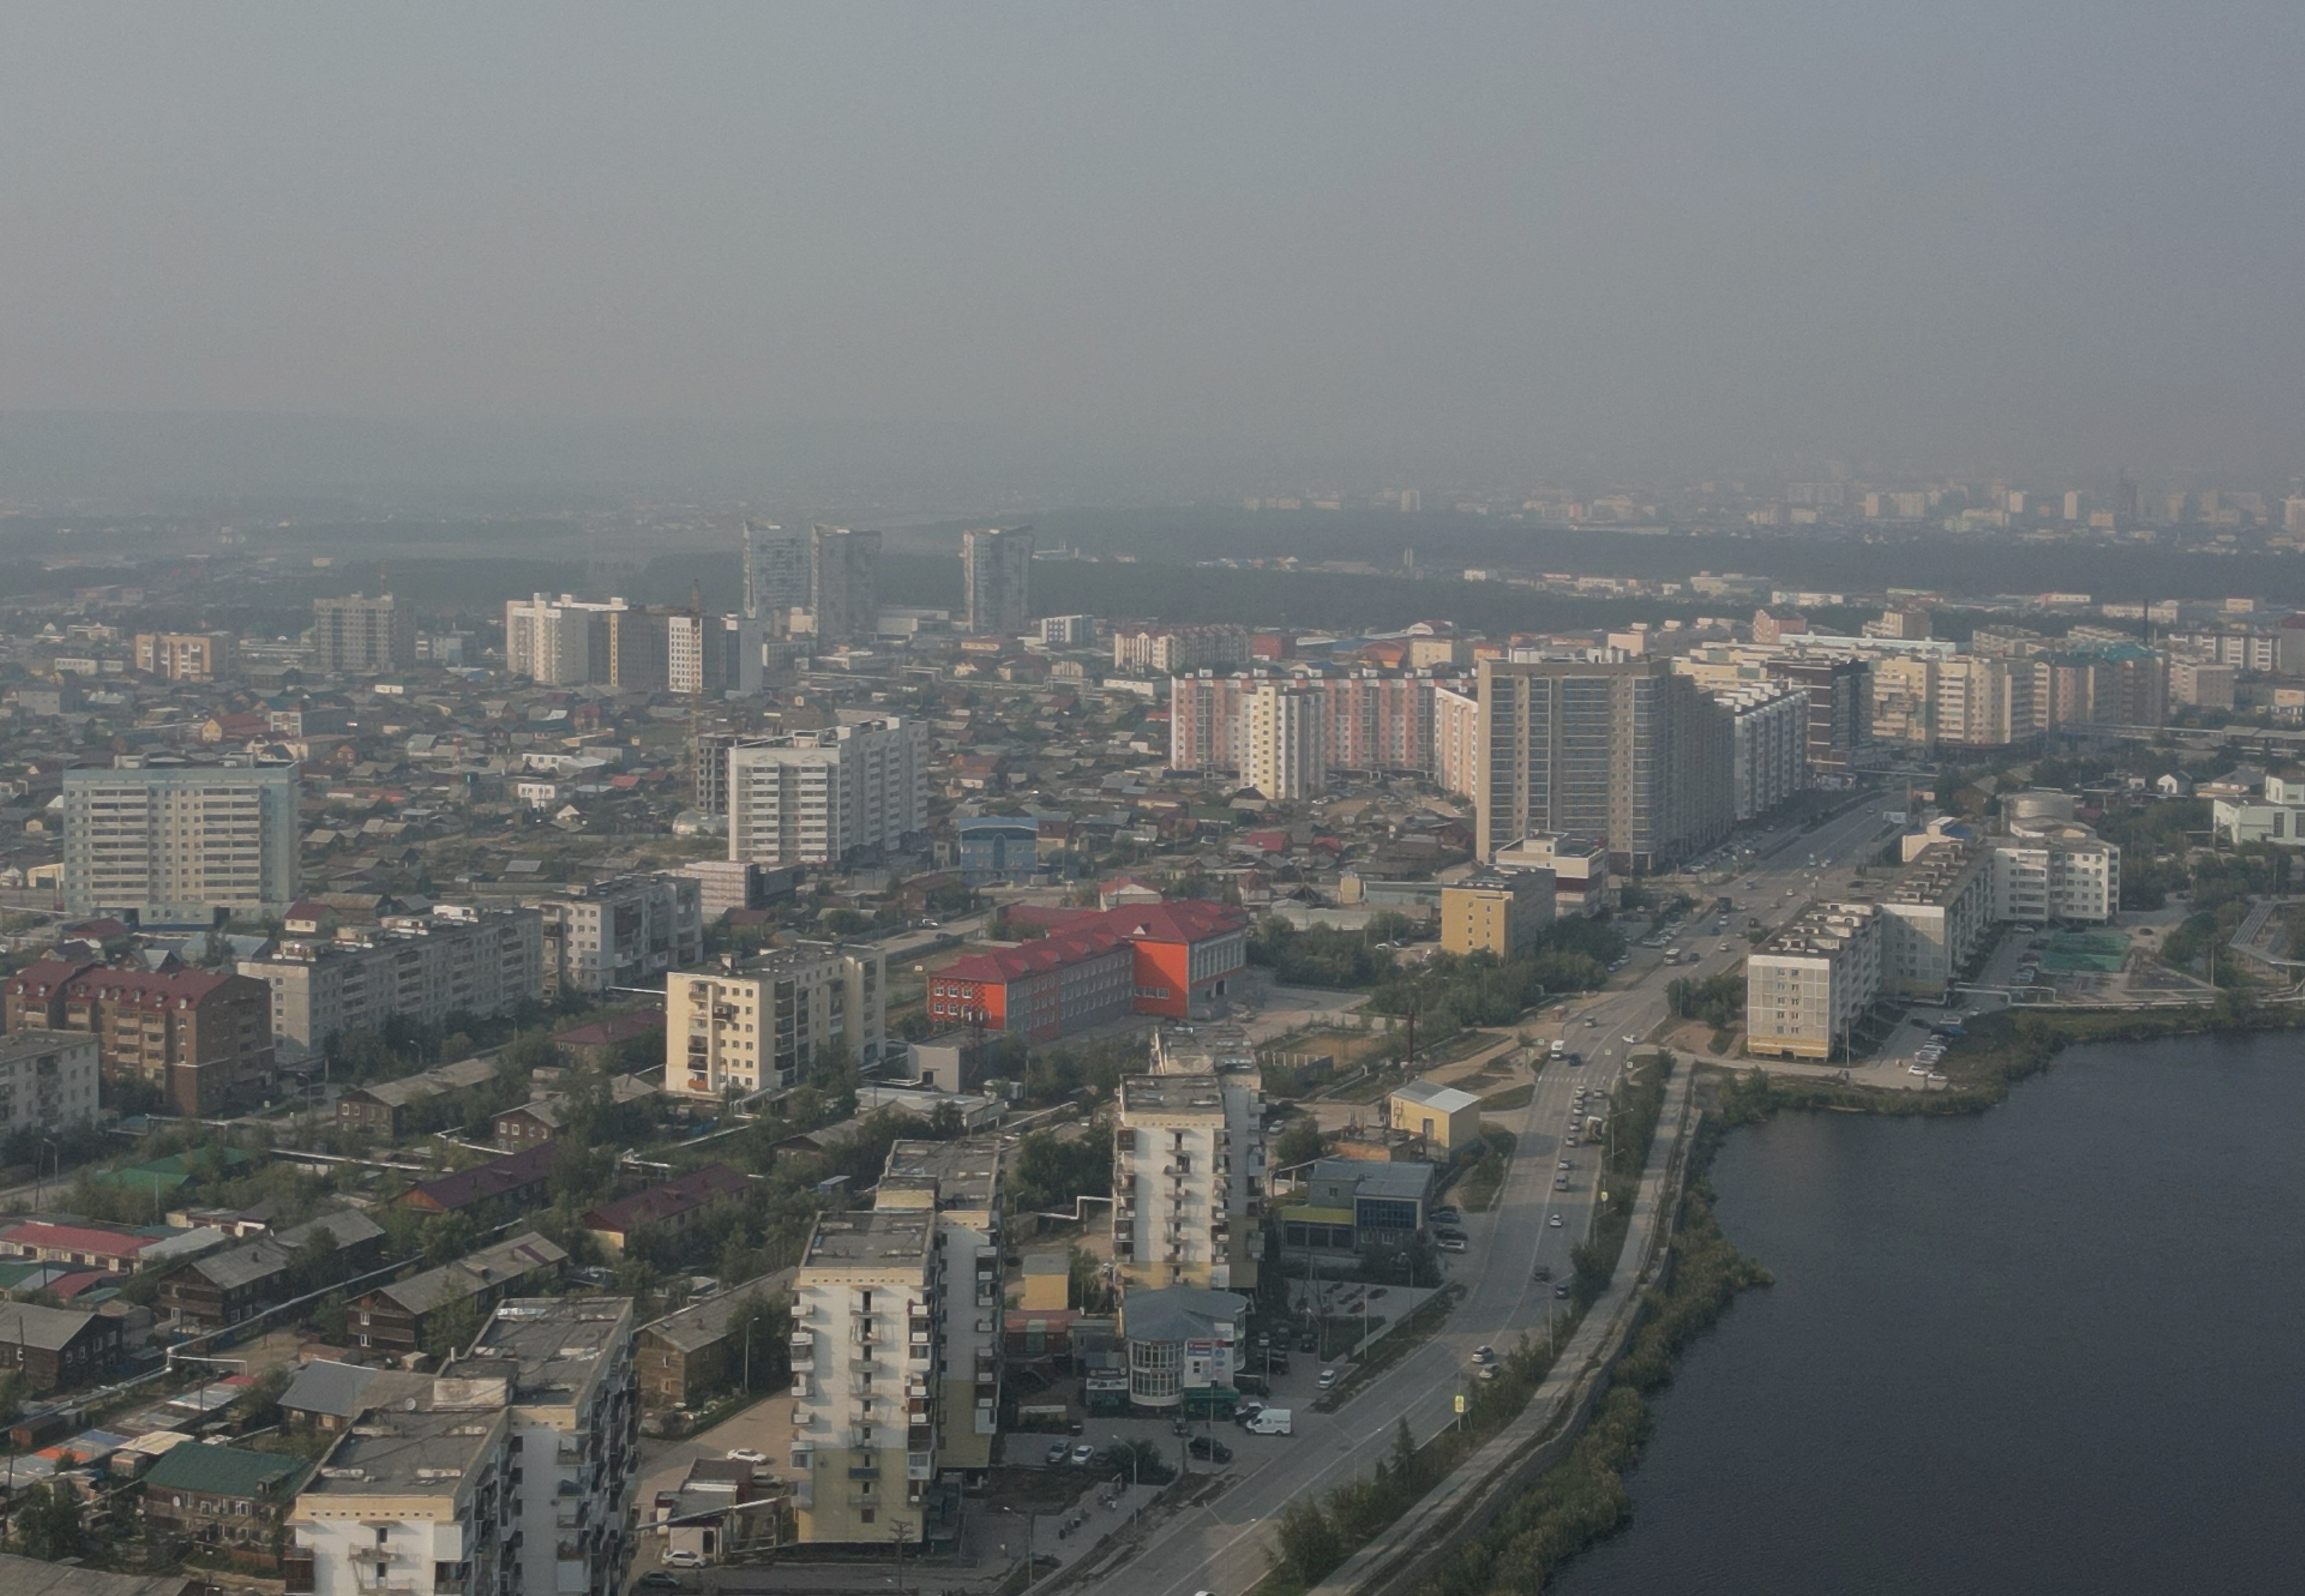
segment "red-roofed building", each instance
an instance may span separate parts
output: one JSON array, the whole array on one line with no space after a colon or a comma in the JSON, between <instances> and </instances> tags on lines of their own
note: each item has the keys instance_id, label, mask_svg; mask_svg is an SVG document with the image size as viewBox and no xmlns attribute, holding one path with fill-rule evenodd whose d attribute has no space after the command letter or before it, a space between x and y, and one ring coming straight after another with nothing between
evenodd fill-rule
<instances>
[{"instance_id":1,"label":"red-roofed building","mask_svg":"<svg viewBox=\"0 0 2305 1596\"><path fill-rule=\"evenodd\" d=\"M1107 912L1074 915L1040 939L965 957L930 977L927 1006L931 1023L940 1028L982 1024L986 1031L1046 1041L1136 1013L1189 1019L1195 1005L1225 996L1246 965L1246 919L1238 910L1193 899L1186 902L1130 904Z\"/></svg>"},{"instance_id":2,"label":"red-roofed building","mask_svg":"<svg viewBox=\"0 0 2305 1596\"><path fill-rule=\"evenodd\" d=\"M45 959L28 966L0 986L0 1002L9 1033L35 1030L81 1031L97 1037L101 1071L107 1079L141 1078L159 1088L174 1113L191 1116L214 1114L258 1097L268 1087L275 1074L269 989L262 982L242 975L177 968L158 971L109 966L85 960Z\"/></svg>"},{"instance_id":3,"label":"red-roofed building","mask_svg":"<svg viewBox=\"0 0 2305 1596\"><path fill-rule=\"evenodd\" d=\"M0 1230L0 1257L102 1269L117 1275L134 1270L140 1252L161 1238L105 1227L61 1225L31 1220Z\"/></svg>"}]
</instances>

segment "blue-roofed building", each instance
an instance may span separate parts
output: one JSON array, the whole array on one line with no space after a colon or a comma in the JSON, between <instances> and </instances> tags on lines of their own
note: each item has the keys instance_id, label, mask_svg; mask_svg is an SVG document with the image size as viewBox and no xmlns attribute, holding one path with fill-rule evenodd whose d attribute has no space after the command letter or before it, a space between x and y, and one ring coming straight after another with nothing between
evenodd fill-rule
<instances>
[{"instance_id":1,"label":"blue-roofed building","mask_svg":"<svg viewBox=\"0 0 2305 1596\"><path fill-rule=\"evenodd\" d=\"M965 884L971 887L1029 884L1042 871L1038 851L1039 827L1035 817L1026 815L965 817L957 821L958 868Z\"/></svg>"}]
</instances>

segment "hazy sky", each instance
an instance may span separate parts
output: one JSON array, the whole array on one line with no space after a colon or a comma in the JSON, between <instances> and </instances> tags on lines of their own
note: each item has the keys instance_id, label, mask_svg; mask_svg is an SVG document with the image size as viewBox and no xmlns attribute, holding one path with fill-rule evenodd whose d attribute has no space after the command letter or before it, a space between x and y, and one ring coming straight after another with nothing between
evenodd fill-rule
<instances>
[{"instance_id":1,"label":"hazy sky","mask_svg":"<svg viewBox=\"0 0 2305 1596\"><path fill-rule=\"evenodd\" d=\"M608 419L974 435L1120 455L1499 482L1595 458L1691 471L1824 455L2019 469L2291 474L2305 455L2305 4L1724 0L1724 4L1065 5L93 4L10 7L0 64L0 409L310 412L454 423Z\"/></svg>"}]
</instances>

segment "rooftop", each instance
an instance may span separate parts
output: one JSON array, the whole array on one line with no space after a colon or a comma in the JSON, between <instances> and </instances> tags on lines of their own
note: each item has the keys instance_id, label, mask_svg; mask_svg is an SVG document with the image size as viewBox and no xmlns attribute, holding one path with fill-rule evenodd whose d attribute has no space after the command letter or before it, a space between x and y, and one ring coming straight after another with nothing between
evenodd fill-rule
<instances>
[{"instance_id":1,"label":"rooftop","mask_svg":"<svg viewBox=\"0 0 2305 1596\"><path fill-rule=\"evenodd\" d=\"M899 1140L893 1144L878 1189L883 1197L902 1193L932 1192L937 1209L989 1210L996 1204L1001 1154L997 1138L965 1137L948 1142Z\"/></svg>"},{"instance_id":2,"label":"rooftop","mask_svg":"<svg viewBox=\"0 0 2305 1596\"><path fill-rule=\"evenodd\" d=\"M809 1244L803 1269L875 1267L925 1268L930 1245L931 1223L920 1210L879 1210L821 1216Z\"/></svg>"},{"instance_id":3,"label":"rooftop","mask_svg":"<svg viewBox=\"0 0 2305 1596\"><path fill-rule=\"evenodd\" d=\"M1449 1115L1478 1108L1480 1100L1476 1095L1425 1079L1419 1078L1396 1087L1391 1094Z\"/></svg>"},{"instance_id":4,"label":"rooftop","mask_svg":"<svg viewBox=\"0 0 2305 1596\"><path fill-rule=\"evenodd\" d=\"M1120 1088L1121 1114L1197 1114L1222 1117L1226 1109L1222 1089L1214 1076L1196 1074L1135 1074L1124 1077Z\"/></svg>"},{"instance_id":5,"label":"rooftop","mask_svg":"<svg viewBox=\"0 0 2305 1596\"><path fill-rule=\"evenodd\" d=\"M455 1494L485 1467L504 1423L503 1413L450 1408L429 1411L393 1411L377 1413L345 1432L298 1496L298 1516L308 1515L317 1498L321 1511L327 1511L328 1498ZM177 1451L211 1448L178 1447Z\"/></svg>"},{"instance_id":6,"label":"rooftop","mask_svg":"<svg viewBox=\"0 0 2305 1596\"><path fill-rule=\"evenodd\" d=\"M572 1398L599 1377L606 1355L632 1327L633 1302L629 1297L588 1296L562 1298L515 1298L498 1303L491 1320L468 1355L454 1361L445 1372L460 1379L506 1378L517 1401L547 1404L557 1396Z\"/></svg>"}]
</instances>

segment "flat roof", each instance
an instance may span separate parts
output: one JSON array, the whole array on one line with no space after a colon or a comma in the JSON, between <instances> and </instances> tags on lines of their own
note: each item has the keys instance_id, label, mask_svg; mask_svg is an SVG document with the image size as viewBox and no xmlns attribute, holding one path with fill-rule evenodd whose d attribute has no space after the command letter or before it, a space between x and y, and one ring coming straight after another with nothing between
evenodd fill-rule
<instances>
[{"instance_id":1,"label":"flat roof","mask_svg":"<svg viewBox=\"0 0 2305 1596\"><path fill-rule=\"evenodd\" d=\"M469 1355L456 1360L443 1372L458 1379L506 1378L517 1402L548 1402L557 1396L575 1396L599 1375L605 1357L630 1326L634 1304L629 1297L582 1296L563 1298L515 1298L501 1302Z\"/></svg>"},{"instance_id":2,"label":"flat roof","mask_svg":"<svg viewBox=\"0 0 2305 1596\"><path fill-rule=\"evenodd\" d=\"M1125 1076L1119 1088L1122 1112L1225 1114L1223 1090L1215 1076L1204 1074L1141 1075Z\"/></svg>"},{"instance_id":3,"label":"flat roof","mask_svg":"<svg viewBox=\"0 0 2305 1596\"><path fill-rule=\"evenodd\" d=\"M997 1138L964 1137L947 1142L898 1140L893 1143L879 1189L882 1192L933 1189L938 1209L991 1209L996 1201L1001 1153Z\"/></svg>"},{"instance_id":4,"label":"flat roof","mask_svg":"<svg viewBox=\"0 0 2305 1596\"><path fill-rule=\"evenodd\" d=\"M300 1515L313 1498L349 1498L455 1494L485 1465L499 1429L504 1410L446 1410L379 1412L347 1430L297 1497Z\"/></svg>"},{"instance_id":5,"label":"flat roof","mask_svg":"<svg viewBox=\"0 0 2305 1596\"><path fill-rule=\"evenodd\" d=\"M926 1263L933 1220L924 1210L876 1210L821 1215L812 1234L802 1268L855 1268L887 1265L919 1267Z\"/></svg>"}]
</instances>

